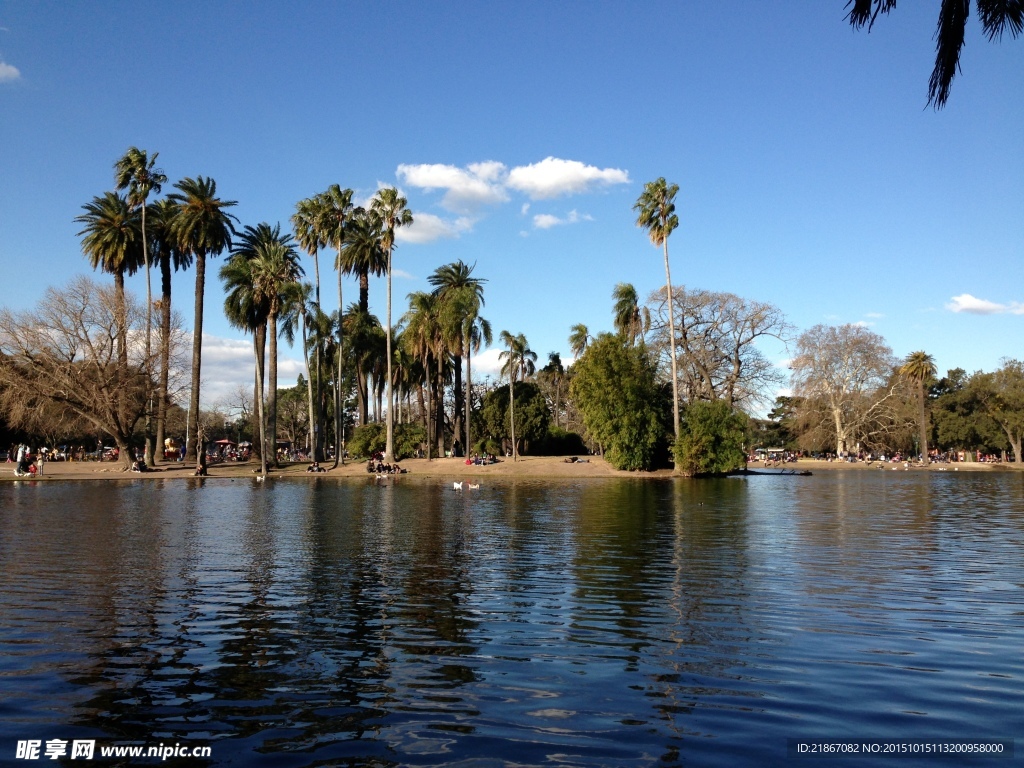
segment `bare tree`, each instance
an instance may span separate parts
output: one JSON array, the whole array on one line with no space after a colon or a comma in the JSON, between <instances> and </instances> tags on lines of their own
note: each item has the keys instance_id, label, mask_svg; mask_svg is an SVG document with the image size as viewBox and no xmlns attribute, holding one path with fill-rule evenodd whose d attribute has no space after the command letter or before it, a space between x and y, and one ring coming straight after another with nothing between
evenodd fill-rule
<instances>
[{"instance_id":1,"label":"bare tree","mask_svg":"<svg viewBox=\"0 0 1024 768\"><path fill-rule=\"evenodd\" d=\"M799 336L793 362L792 384L795 396L799 398L798 418L813 431L833 439L838 455L855 449L858 441L868 446L879 443L883 435L899 430L905 432L908 418L913 418L906 405L914 397L905 379L895 374L898 362L882 337L858 325L847 324L842 326L817 325Z\"/></svg>"},{"instance_id":2,"label":"bare tree","mask_svg":"<svg viewBox=\"0 0 1024 768\"><path fill-rule=\"evenodd\" d=\"M132 461L130 442L136 425L145 410L148 388L146 373L154 361L146 359L143 336L145 315L134 299L126 294L122 305L113 287L100 285L84 277L77 277L65 289L49 288L36 309L21 313L0 309L0 410L13 422L25 418L28 410L54 408L75 415L112 438L119 447L123 469L130 469ZM127 355L119 352L118 338L128 338Z\"/></svg>"},{"instance_id":3,"label":"bare tree","mask_svg":"<svg viewBox=\"0 0 1024 768\"><path fill-rule=\"evenodd\" d=\"M781 310L769 303L745 299L730 293L688 289L677 287L672 291L682 395L686 401L721 399L740 408L769 404L785 378L756 346L759 341L771 338L787 342L793 330ZM663 357L669 352L666 292L660 288L651 294L646 303L651 315L652 347Z\"/></svg>"}]
</instances>

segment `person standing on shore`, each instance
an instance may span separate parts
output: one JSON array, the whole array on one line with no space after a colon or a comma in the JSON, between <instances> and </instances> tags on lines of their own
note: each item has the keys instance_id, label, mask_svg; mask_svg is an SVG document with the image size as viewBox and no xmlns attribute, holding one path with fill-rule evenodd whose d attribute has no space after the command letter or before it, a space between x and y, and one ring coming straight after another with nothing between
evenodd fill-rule
<instances>
[{"instance_id":1,"label":"person standing on shore","mask_svg":"<svg viewBox=\"0 0 1024 768\"><path fill-rule=\"evenodd\" d=\"M45 455L44 450L40 449L37 454L36 463L37 472L37 476L39 477L43 476L44 472L43 473L45 459Z\"/></svg>"}]
</instances>

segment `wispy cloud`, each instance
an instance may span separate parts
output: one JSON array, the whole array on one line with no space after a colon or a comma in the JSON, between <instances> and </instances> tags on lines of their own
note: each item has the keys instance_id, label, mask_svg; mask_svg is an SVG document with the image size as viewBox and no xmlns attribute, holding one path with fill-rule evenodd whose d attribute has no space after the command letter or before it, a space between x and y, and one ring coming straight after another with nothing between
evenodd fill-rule
<instances>
[{"instance_id":1,"label":"wispy cloud","mask_svg":"<svg viewBox=\"0 0 1024 768\"><path fill-rule=\"evenodd\" d=\"M17 68L1 60L0 61L0 82L10 82L20 79L21 73Z\"/></svg>"},{"instance_id":2,"label":"wispy cloud","mask_svg":"<svg viewBox=\"0 0 1024 768\"><path fill-rule=\"evenodd\" d=\"M562 218L549 214L538 214L533 217L533 224L535 228L542 229L547 229L561 225L574 224L583 221L593 221L592 217L586 214L579 214L576 210L572 210L566 217Z\"/></svg>"},{"instance_id":3,"label":"wispy cloud","mask_svg":"<svg viewBox=\"0 0 1024 768\"><path fill-rule=\"evenodd\" d=\"M1017 302L1011 302L1003 304L977 298L970 294L965 293L954 297L945 305L947 310L958 313L964 313L985 315L996 314L1024 314L1024 304Z\"/></svg>"},{"instance_id":4,"label":"wispy cloud","mask_svg":"<svg viewBox=\"0 0 1024 768\"><path fill-rule=\"evenodd\" d=\"M509 172L507 186L523 193L534 200L555 198L561 196L589 192L599 188L617 184L630 183L628 171L614 168L601 169L578 161L549 157L537 163L514 168Z\"/></svg>"}]
</instances>

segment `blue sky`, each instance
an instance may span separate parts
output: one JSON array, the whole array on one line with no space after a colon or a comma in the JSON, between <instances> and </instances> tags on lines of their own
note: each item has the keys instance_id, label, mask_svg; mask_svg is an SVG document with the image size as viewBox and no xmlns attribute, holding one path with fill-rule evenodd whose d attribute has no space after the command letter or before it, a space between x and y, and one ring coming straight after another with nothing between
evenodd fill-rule
<instances>
[{"instance_id":1,"label":"blue sky","mask_svg":"<svg viewBox=\"0 0 1024 768\"><path fill-rule=\"evenodd\" d=\"M865 323L902 356L921 348L935 355L938 368L994 369L1002 357L1021 357L1024 325L1024 40L988 43L973 15L949 105L938 113L925 106L938 2L903 3L868 34L848 28L843 0L814 2L518 3L3 3L0 9L0 305L28 308L51 286L87 270L74 220L84 203L113 186L112 164L131 144L155 153L171 181L198 174L213 177L243 224L287 222L297 201L337 183L368 199L380 185L398 185L418 220L395 251L396 320L407 293L426 288L426 276L441 264L463 258L487 281L485 314L497 331L523 332L543 362L550 350L568 355L568 328L581 321L595 331L611 328L611 290L618 281L632 282L643 296L665 283L661 254L635 225L634 203L644 183L661 176L677 184L680 225L670 240L674 283L775 303L799 331L820 323ZM216 260L208 272L203 399L212 402L249 377L249 343L225 323ZM194 275L175 278L177 305L190 319ZM284 346L282 384L298 373L301 354ZM325 308L336 308L335 283L324 264ZM373 310L384 312L384 286L371 285ZM481 356L479 371L494 363L497 350ZM356 284L345 280L346 304L356 297ZM129 287L144 296L144 279L137 275ZM780 362L788 355L780 348L765 350Z\"/></svg>"}]
</instances>

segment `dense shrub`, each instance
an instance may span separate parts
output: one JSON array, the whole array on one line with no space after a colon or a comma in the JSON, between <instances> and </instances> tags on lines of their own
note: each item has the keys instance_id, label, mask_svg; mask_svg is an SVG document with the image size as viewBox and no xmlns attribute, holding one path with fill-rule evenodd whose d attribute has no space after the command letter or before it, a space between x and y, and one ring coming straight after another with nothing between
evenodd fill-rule
<instances>
[{"instance_id":1,"label":"dense shrub","mask_svg":"<svg viewBox=\"0 0 1024 768\"><path fill-rule=\"evenodd\" d=\"M383 453L386 446L386 424L373 423L357 427L348 443L348 450L354 458L367 458L376 453ZM425 441L426 437L424 428L420 425L414 424L397 424L394 428L394 447L396 461L412 457Z\"/></svg>"},{"instance_id":2,"label":"dense shrub","mask_svg":"<svg viewBox=\"0 0 1024 768\"><path fill-rule=\"evenodd\" d=\"M734 410L724 401L707 402L699 401L690 404L686 410L679 441L674 445L674 454L677 470L691 476L726 473L744 467L746 463L744 446L748 417Z\"/></svg>"}]
</instances>

